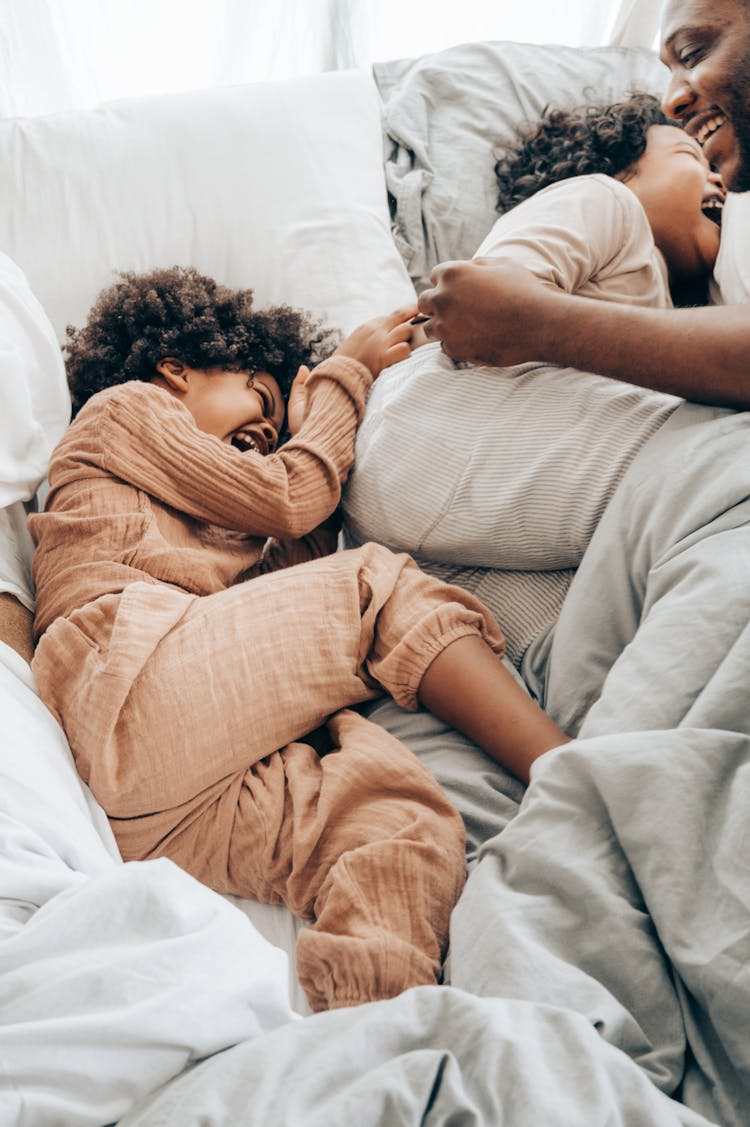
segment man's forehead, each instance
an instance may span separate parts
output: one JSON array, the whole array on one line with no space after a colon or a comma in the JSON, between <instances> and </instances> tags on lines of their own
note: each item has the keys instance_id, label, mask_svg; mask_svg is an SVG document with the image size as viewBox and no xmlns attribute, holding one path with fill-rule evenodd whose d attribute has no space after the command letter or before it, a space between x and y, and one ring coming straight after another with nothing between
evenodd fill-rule
<instances>
[{"instance_id":1,"label":"man's forehead","mask_svg":"<svg viewBox=\"0 0 750 1127\"><path fill-rule=\"evenodd\" d=\"M683 28L698 27L723 22L742 9L744 0L668 0L662 20L662 41L666 46Z\"/></svg>"}]
</instances>

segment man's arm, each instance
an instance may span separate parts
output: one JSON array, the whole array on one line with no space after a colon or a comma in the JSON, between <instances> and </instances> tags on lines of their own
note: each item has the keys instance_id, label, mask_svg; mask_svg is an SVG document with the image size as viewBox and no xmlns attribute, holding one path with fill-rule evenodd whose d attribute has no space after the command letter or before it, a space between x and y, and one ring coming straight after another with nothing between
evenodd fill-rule
<instances>
[{"instance_id":1,"label":"man's arm","mask_svg":"<svg viewBox=\"0 0 750 1127\"><path fill-rule=\"evenodd\" d=\"M419 310L432 318L424 327L429 339L440 340L452 359L504 366L536 360L591 371L695 401L744 410L750 409L750 315L744 306L721 306L673 310L636 307L569 295L540 283L526 269L494 259L441 264L432 274L433 286L419 297Z\"/></svg>"}]
</instances>

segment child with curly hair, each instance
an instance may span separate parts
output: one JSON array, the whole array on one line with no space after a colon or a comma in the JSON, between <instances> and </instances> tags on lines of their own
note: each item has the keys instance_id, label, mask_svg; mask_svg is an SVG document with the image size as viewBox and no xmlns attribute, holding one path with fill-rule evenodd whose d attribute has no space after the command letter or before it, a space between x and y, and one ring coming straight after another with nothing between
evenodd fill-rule
<instances>
[{"instance_id":1,"label":"child with curly hair","mask_svg":"<svg viewBox=\"0 0 750 1127\"><path fill-rule=\"evenodd\" d=\"M431 572L476 592L502 622L510 656L519 665L531 642L554 623L572 576L614 491L637 453L668 419L681 400L598 375L553 366L538 356L510 368L453 362L437 343L428 343L388 371L375 388L357 440L355 467L343 499L350 542L372 539L412 554ZM546 285L599 300L658 307L672 305L671 291L705 285L718 254L724 189L695 140L665 117L656 98L641 93L619 103L549 111L504 151L496 163L500 216L475 255L479 262L446 264L437 271L456 278L490 269L499 259L524 266ZM475 302L465 322L492 321L492 305ZM430 292L419 300L426 314L434 311Z\"/></svg>"},{"instance_id":2,"label":"child with curly hair","mask_svg":"<svg viewBox=\"0 0 750 1127\"><path fill-rule=\"evenodd\" d=\"M409 558L371 543L356 551L336 553L339 503L368 389L383 367L409 355L413 307L361 325L323 361L331 340L305 315L286 307L254 311L250 290L230 290L190 269L175 268L128 275L100 295L83 329L70 330L65 352L76 417L52 456L45 513L34 515L37 650L33 664L41 694L65 729L79 770L106 811L125 860L167 856L216 890L287 905L315 925L301 931L296 949L299 976L313 1010L365 1002L438 980L449 915L464 881L463 826L426 769L399 742L349 708L387 692L409 709L425 704L525 777L534 758L567 738L523 692L499 659L504 643L495 622L475 598L424 575ZM279 447L287 396L289 440Z\"/></svg>"}]
</instances>

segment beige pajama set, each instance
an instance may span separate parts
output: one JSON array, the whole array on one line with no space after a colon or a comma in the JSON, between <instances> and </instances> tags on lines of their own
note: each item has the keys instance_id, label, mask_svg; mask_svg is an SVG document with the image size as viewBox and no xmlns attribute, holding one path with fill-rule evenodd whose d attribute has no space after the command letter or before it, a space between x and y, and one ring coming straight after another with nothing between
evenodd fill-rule
<instances>
[{"instance_id":1,"label":"beige pajama set","mask_svg":"<svg viewBox=\"0 0 750 1127\"><path fill-rule=\"evenodd\" d=\"M37 647L33 665L42 697L64 726L80 773L107 812L125 860L166 856L218 891L289 905L296 914L316 921L297 940L299 978L314 1009L365 1002L438 980L450 913L464 881L464 838L461 820L426 770L404 745L348 708L386 691L407 708L415 707L420 680L432 659L457 637L479 633L501 654L504 642L493 620L474 596L425 576L410 559L374 545L336 553L336 511L372 374L355 360L336 356L317 367L308 379L308 414L297 435L272 456L243 452L198 429L189 411L168 391L139 380L100 392L84 407L52 455L46 511L34 516Z\"/></svg>"}]
</instances>

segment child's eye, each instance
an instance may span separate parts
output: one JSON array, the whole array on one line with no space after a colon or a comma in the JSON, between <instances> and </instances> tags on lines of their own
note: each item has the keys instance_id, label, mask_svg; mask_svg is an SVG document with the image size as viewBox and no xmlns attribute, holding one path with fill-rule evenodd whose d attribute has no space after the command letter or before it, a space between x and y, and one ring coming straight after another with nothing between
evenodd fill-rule
<instances>
[{"instance_id":1,"label":"child's eye","mask_svg":"<svg viewBox=\"0 0 750 1127\"><path fill-rule=\"evenodd\" d=\"M247 388L253 390L259 395L263 409L266 411L273 406L269 391L261 381L257 381L252 373L247 379L246 384Z\"/></svg>"},{"instance_id":2,"label":"child's eye","mask_svg":"<svg viewBox=\"0 0 750 1127\"><path fill-rule=\"evenodd\" d=\"M687 156L688 155L700 164L704 164L704 159L700 151L695 150L690 146L685 146L677 151Z\"/></svg>"}]
</instances>

